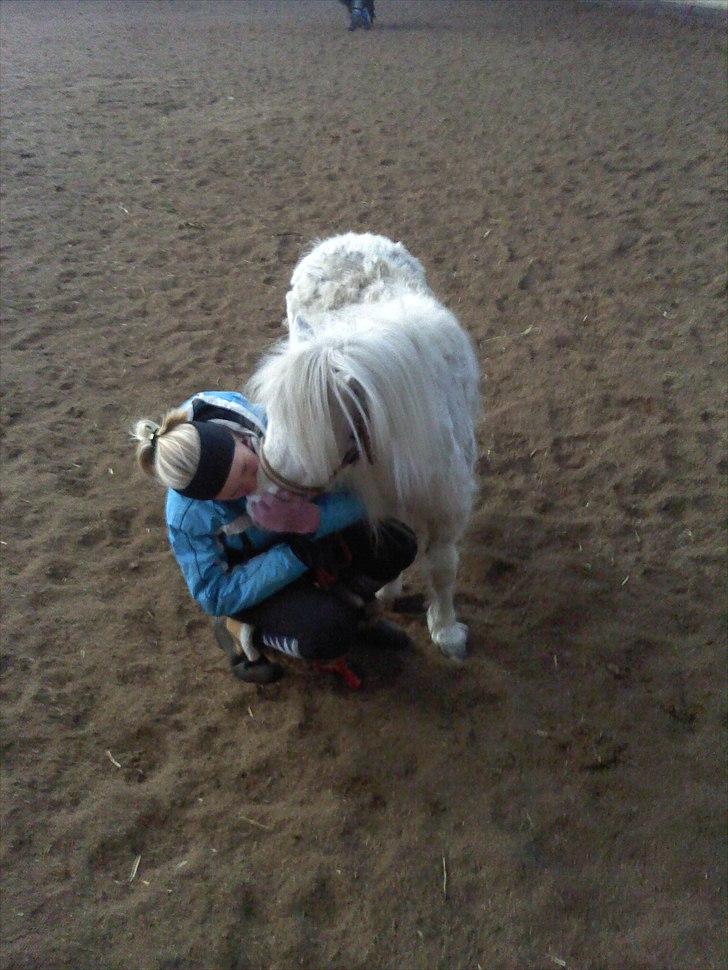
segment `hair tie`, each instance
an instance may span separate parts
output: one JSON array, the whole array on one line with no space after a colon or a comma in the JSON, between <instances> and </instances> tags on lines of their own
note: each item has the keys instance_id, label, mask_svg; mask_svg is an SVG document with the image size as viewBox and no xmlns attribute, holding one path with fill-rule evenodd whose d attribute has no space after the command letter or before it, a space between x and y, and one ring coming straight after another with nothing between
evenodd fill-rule
<instances>
[{"instance_id":1,"label":"hair tie","mask_svg":"<svg viewBox=\"0 0 728 970\"><path fill-rule=\"evenodd\" d=\"M156 450L157 441L161 428L157 427L151 434L149 441L151 446L153 450Z\"/></svg>"}]
</instances>

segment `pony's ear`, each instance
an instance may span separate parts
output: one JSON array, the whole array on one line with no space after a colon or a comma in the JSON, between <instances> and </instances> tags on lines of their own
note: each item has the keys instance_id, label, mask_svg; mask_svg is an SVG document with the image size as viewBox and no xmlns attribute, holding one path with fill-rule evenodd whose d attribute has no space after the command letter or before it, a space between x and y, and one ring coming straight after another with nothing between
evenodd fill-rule
<instances>
[{"instance_id":1,"label":"pony's ear","mask_svg":"<svg viewBox=\"0 0 728 970\"><path fill-rule=\"evenodd\" d=\"M290 327L290 334L292 342L299 342L307 340L313 336L313 329L309 322L299 313L296 313Z\"/></svg>"}]
</instances>

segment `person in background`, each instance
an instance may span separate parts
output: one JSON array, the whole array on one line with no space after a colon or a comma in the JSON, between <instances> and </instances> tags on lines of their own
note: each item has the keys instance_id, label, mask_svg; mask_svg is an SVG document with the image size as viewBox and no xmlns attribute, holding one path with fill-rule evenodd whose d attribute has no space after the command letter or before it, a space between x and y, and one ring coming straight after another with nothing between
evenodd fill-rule
<instances>
[{"instance_id":1,"label":"person in background","mask_svg":"<svg viewBox=\"0 0 728 970\"><path fill-rule=\"evenodd\" d=\"M350 18L349 31L355 30L360 26L367 30L372 28L375 17L375 0L340 0L347 8L350 14Z\"/></svg>"},{"instance_id":2,"label":"person in background","mask_svg":"<svg viewBox=\"0 0 728 970\"><path fill-rule=\"evenodd\" d=\"M399 647L409 642L405 633L383 620L371 620L375 591L397 577L415 558L417 547L413 532L400 522L388 519L374 531L366 520L364 508L355 496L343 491L325 494L309 501L285 492L256 496L258 463L257 451L267 426L264 411L237 392L209 391L196 394L177 409L167 412L161 424L144 418L135 423L132 436L137 443L137 460L143 471L167 487L166 520L169 543L192 596L206 613L218 618L213 626L216 638L229 657L234 675L247 683L268 684L280 678L283 669L262 651L277 652L304 660L331 661L344 656L359 638L380 646Z\"/></svg>"}]
</instances>

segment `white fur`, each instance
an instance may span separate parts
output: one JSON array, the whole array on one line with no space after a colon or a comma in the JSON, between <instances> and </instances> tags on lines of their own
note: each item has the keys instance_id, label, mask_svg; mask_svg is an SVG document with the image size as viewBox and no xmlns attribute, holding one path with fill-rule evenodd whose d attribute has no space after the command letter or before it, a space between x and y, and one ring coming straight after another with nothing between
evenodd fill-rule
<instances>
[{"instance_id":1,"label":"white fur","mask_svg":"<svg viewBox=\"0 0 728 970\"><path fill-rule=\"evenodd\" d=\"M458 543L467 524L475 488L473 470L476 453L474 426L478 411L478 368L471 342L453 315L430 293L422 266L403 246L378 235L350 233L321 242L296 265L286 301L290 336L273 349L251 380L248 393L268 410L265 454L274 470L303 485L323 485L333 481L360 494L372 520L396 515L415 529L432 593L427 622L433 639L448 656L464 658L468 629L456 619L453 602ZM341 460L352 440L359 444L361 456L356 464L340 471ZM373 452L373 465L363 455L367 438Z\"/></svg>"}]
</instances>

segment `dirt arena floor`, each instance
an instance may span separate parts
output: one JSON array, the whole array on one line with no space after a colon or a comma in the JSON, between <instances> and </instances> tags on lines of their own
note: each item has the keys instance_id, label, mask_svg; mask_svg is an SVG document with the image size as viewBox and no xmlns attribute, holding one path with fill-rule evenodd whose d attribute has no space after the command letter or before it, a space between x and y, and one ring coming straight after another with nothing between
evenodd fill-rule
<instances>
[{"instance_id":1,"label":"dirt arena floor","mask_svg":"<svg viewBox=\"0 0 728 970\"><path fill-rule=\"evenodd\" d=\"M727 468L724 400L726 247L724 31L705 21L570 3L379 0L376 30L347 33L345 10L332 0L242 3L3 3L2 372L3 591L2 966L11 970L376 970L694 970L725 967L725 561L721 522ZM270 690L236 683L166 549L161 492L136 472L126 431L132 418L157 414L199 388L238 388L281 327L292 265L311 240L346 230L373 230L403 241L423 261L435 292L458 314L477 345L484 375L479 500L463 551L458 604L473 633L467 664L448 663L427 642L418 576L411 577L398 614L415 645L397 661L362 652L363 692L296 670Z\"/></svg>"}]
</instances>

